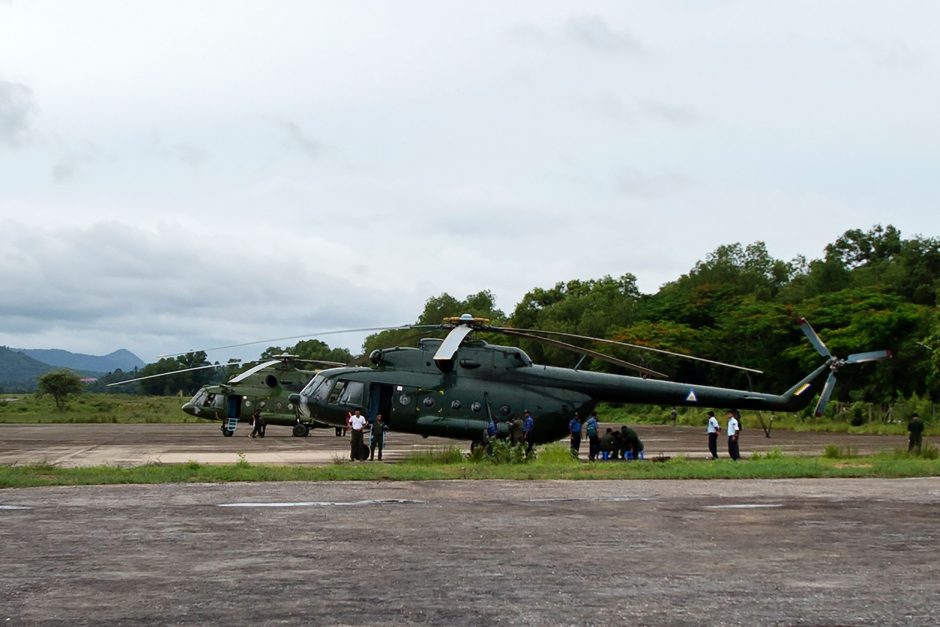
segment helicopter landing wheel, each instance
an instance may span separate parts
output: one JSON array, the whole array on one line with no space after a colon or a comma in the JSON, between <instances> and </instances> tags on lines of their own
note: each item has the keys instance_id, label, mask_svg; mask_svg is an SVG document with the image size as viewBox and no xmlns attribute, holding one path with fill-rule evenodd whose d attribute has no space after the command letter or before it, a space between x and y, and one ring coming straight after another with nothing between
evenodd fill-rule
<instances>
[{"instance_id":1,"label":"helicopter landing wheel","mask_svg":"<svg viewBox=\"0 0 940 627\"><path fill-rule=\"evenodd\" d=\"M232 437L235 433L231 430L227 429L222 429L222 433L224 437Z\"/></svg>"},{"instance_id":2,"label":"helicopter landing wheel","mask_svg":"<svg viewBox=\"0 0 940 627\"><path fill-rule=\"evenodd\" d=\"M363 444L360 449L360 453L359 458L361 461L365 461L369 459L370 455L370 449L368 445Z\"/></svg>"},{"instance_id":3,"label":"helicopter landing wheel","mask_svg":"<svg viewBox=\"0 0 940 627\"><path fill-rule=\"evenodd\" d=\"M309 426L299 423L294 425L292 433L294 437L307 437L309 434Z\"/></svg>"},{"instance_id":4,"label":"helicopter landing wheel","mask_svg":"<svg viewBox=\"0 0 940 627\"><path fill-rule=\"evenodd\" d=\"M485 442L481 440L472 440L470 446L471 452L475 451L477 449L485 446Z\"/></svg>"}]
</instances>

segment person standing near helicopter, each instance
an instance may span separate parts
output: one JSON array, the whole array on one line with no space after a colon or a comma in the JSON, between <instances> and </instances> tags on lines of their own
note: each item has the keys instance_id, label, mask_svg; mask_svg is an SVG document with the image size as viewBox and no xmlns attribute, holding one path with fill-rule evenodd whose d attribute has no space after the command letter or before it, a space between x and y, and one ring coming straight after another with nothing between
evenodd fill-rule
<instances>
[{"instance_id":1,"label":"person standing near helicopter","mask_svg":"<svg viewBox=\"0 0 940 627\"><path fill-rule=\"evenodd\" d=\"M529 410L527 408L524 413L525 417L523 425L523 439L526 444L526 456L530 455L534 446L534 429L535 423L534 418Z\"/></svg>"},{"instance_id":2,"label":"person standing near helicopter","mask_svg":"<svg viewBox=\"0 0 940 627\"><path fill-rule=\"evenodd\" d=\"M254 438L257 436L261 438L265 438L265 431L266 423L260 408L256 408L252 416L251 423L253 427L250 437Z\"/></svg>"},{"instance_id":3,"label":"person standing near helicopter","mask_svg":"<svg viewBox=\"0 0 940 627\"><path fill-rule=\"evenodd\" d=\"M362 448L364 444L364 427L368 422L366 418L361 415L361 411L357 408L350 420L351 439L350 459L354 461L363 459L362 452Z\"/></svg>"},{"instance_id":4,"label":"person standing near helicopter","mask_svg":"<svg viewBox=\"0 0 940 627\"><path fill-rule=\"evenodd\" d=\"M739 422L735 414L734 410L728 410L726 415L728 420L727 426L728 442L728 449L730 458L735 461L740 458L740 454L738 438L738 434L740 430Z\"/></svg>"},{"instance_id":5,"label":"person standing near helicopter","mask_svg":"<svg viewBox=\"0 0 940 627\"><path fill-rule=\"evenodd\" d=\"M713 411L709 411L708 414L707 435L708 439L708 448L712 459L718 459L717 444L720 425Z\"/></svg>"}]
</instances>

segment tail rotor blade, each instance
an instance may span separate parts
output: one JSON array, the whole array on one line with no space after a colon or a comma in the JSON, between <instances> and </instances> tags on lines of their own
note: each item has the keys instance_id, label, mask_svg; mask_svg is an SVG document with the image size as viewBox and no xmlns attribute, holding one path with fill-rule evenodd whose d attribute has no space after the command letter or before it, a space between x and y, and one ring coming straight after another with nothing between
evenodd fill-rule
<instances>
[{"instance_id":1,"label":"tail rotor blade","mask_svg":"<svg viewBox=\"0 0 940 627\"><path fill-rule=\"evenodd\" d=\"M820 397L815 409L814 414L817 417L821 417L823 414L834 389L836 382L836 378L834 374L830 374L820 395Z\"/></svg>"},{"instance_id":2,"label":"tail rotor blade","mask_svg":"<svg viewBox=\"0 0 940 627\"><path fill-rule=\"evenodd\" d=\"M846 359L846 363L861 363L883 359L892 357L892 352L885 350L875 351L849 355Z\"/></svg>"},{"instance_id":3,"label":"tail rotor blade","mask_svg":"<svg viewBox=\"0 0 940 627\"><path fill-rule=\"evenodd\" d=\"M805 318L801 318L800 327L809 340L819 353L821 356L832 359L832 355L828 349Z\"/></svg>"}]
</instances>

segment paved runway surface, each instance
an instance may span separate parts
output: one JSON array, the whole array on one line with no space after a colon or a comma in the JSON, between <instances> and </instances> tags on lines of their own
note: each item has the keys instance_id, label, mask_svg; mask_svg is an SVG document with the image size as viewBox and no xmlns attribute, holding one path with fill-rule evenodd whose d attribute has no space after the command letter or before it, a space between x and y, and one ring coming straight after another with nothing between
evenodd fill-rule
<instances>
[{"instance_id":1,"label":"paved runway surface","mask_svg":"<svg viewBox=\"0 0 940 627\"><path fill-rule=\"evenodd\" d=\"M242 428L231 438L222 437L216 423L201 424L80 424L0 425L0 464L48 463L59 466L114 465L137 465L150 462L183 463L191 460L203 463L235 463L243 456L250 463L297 464L322 464L349 457L349 438L335 438L333 429L315 429L307 438L293 438L289 428L270 426L266 439L247 438L249 430ZM864 453L907 447L904 436L867 436L825 433L800 433L773 431L769 440L760 429L748 429L741 437L741 448L744 456L777 448L789 455L819 455L830 442ZM703 458L707 455L704 428L638 425L637 430L645 444L647 456L679 454ZM428 438L391 432L385 459L393 461L412 451L429 448L460 446L468 449L468 443L440 438ZM587 457L586 441L581 448L582 457ZM721 456L726 456L725 448L720 447Z\"/></svg>"},{"instance_id":2,"label":"paved runway surface","mask_svg":"<svg viewBox=\"0 0 940 627\"><path fill-rule=\"evenodd\" d=\"M190 623L465 624L928 624L940 611L936 576L940 479L911 480L646 482L519 482L331 483L129 486L16 489L0 491L0 620L8 624ZM197 425L0 425L0 463L51 463L64 466L158 462L235 462L241 453L251 463L327 463L348 457L348 440L321 429L308 438L292 438L288 430L271 427L267 439L222 438L214 424ZM750 429L743 440L745 454L777 447L789 454L818 454L830 442L865 452L903 447L904 438L775 432L770 440ZM701 428L639 426L649 454L704 456ZM451 446L453 441L392 434L388 460L420 448Z\"/></svg>"},{"instance_id":3,"label":"paved runway surface","mask_svg":"<svg viewBox=\"0 0 940 627\"><path fill-rule=\"evenodd\" d=\"M5 624L426 624L445 625L531 624L780 625L936 624L940 609L940 585L936 576L940 479L905 480L492 482L312 483L76 487L0 490L0 620Z\"/></svg>"}]
</instances>

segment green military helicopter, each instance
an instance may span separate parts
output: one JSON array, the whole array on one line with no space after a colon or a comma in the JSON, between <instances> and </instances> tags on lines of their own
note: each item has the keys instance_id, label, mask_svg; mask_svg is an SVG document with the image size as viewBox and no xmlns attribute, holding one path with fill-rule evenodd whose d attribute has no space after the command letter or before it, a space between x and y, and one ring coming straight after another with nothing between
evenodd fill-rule
<instances>
[{"instance_id":1,"label":"green military helicopter","mask_svg":"<svg viewBox=\"0 0 940 627\"><path fill-rule=\"evenodd\" d=\"M282 354L254 366L223 383L206 385L199 389L194 396L180 407L185 413L203 419L220 421L222 435L232 437L239 421L248 422L255 409L261 409L267 424L291 426L295 437L306 437L311 429L318 426L317 422L306 418L298 413L296 405L289 400L289 396L302 390L305 385L319 371L297 368L296 363L309 363L328 366L343 366L341 362L301 359L294 355ZM180 370L128 380L108 385L120 385L148 378L167 376L181 372L222 366L213 365Z\"/></svg>"},{"instance_id":2,"label":"green military helicopter","mask_svg":"<svg viewBox=\"0 0 940 627\"><path fill-rule=\"evenodd\" d=\"M843 366L891 357L888 351L861 353L842 359L833 356L805 320L799 325L825 361L781 395L666 381L661 373L565 342L558 337L597 341L640 348L644 347L566 333L492 326L488 320L466 314L435 327L451 330L445 339L422 339L417 347L397 347L373 351L370 357L373 367L339 367L319 371L299 393L289 395L288 401L298 408L301 421L343 426L349 412L359 408L370 420L380 413L390 430L481 442L489 419L505 430L510 419L528 409L535 418L534 439L537 444L551 442L566 436L573 411L587 416L598 403L647 404L796 412L808 405L820 389L816 412L820 415L831 395L836 381L835 373ZM640 376L628 376L535 364L519 347L495 345L469 338L473 332L497 333L534 340L636 370ZM724 366L741 367L651 348L657 352ZM817 387L829 373L821 389Z\"/></svg>"}]
</instances>

